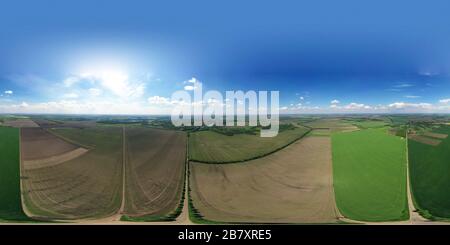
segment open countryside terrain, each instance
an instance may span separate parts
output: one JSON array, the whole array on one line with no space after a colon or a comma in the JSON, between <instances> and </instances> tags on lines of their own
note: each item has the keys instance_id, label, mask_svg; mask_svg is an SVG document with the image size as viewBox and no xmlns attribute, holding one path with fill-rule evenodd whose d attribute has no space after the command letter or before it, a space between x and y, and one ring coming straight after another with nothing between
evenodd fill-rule
<instances>
[{"instance_id":1,"label":"open countryside terrain","mask_svg":"<svg viewBox=\"0 0 450 245\"><path fill-rule=\"evenodd\" d=\"M416 207L422 215L430 219L450 219L450 193L449 189L450 185L450 138L445 135L450 135L450 126L442 126L430 132L425 133L422 137L429 138L434 142L439 142L435 145L427 142L414 140L409 140L408 145L411 187Z\"/></svg>"},{"instance_id":2,"label":"open countryside terrain","mask_svg":"<svg viewBox=\"0 0 450 245\"><path fill-rule=\"evenodd\" d=\"M31 169L55 165L75 158L87 152L88 150L75 144L70 143L41 128L22 128L21 133L22 164L24 169Z\"/></svg>"},{"instance_id":3,"label":"open countryside terrain","mask_svg":"<svg viewBox=\"0 0 450 245\"><path fill-rule=\"evenodd\" d=\"M332 223L337 221L332 181L331 150L330 137L306 137L275 153L262 158L242 163L226 164L208 164L191 162L190 181L192 203L203 219L221 222L270 223Z\"/></svg>"},{"instance_id":4,"label":"open countryside terrain","mask_svg":"<svg viewBox=\"0 0 450 245\"><path fill-rule=\"evenodd\" d=\"M8 115L0 117L0 123L16 121L15 125L0 128L0 151L9 153L0 155L0 222L60 221L98 223L127 223L149 221L159 224L168 221L184 225L190 215L193 222L208 223L334 223L344 221L383 222L404 224L427 223L419 214L431 220L446 221L450 219L448 188L449 134L448 117L428 115L350 116L292 116L282 119L281 138L271 142L259 137L259 127L212 128L208 127L174 129L167 118L133 117L129 120L121 115L118 122L115 116L21 116ZM190 197L184 192L187 133L192 137L189 141L190 153L196 152L220 161L204 161L209 164L190 161ZM409 204L411 220L407 222L408 214L406 191L406 152L409 152L410 188L414 198ZM244 161L246 157L254 156L259 147L267 147L265 153ZM223 143L233 146L223 152L217 151ZM336 161L336 150L342 155ZM21 154L19 154L19 136L21 140ZM157 130L152 122L160 123ZM238 161L228 161L230 156ZM198 142L191 142L198 135ZM330 166L327 173L325 162ZM405 139L408 132L408 147ZM217 154L209 156L208 151Z\"/></svg>"},{"instance_id":5,"label":"open countryside terrain","mask_svg":"<svg viewBox=\"0 0 450 245\"><path fill-rule=\"evenodd\" d=\"M185 132L133 127L131 128L125 128L126 166L126 172L125 191L126 195L123 220L136 221L148 221L174 218L169 216L175 212L181 200L184 184L185 177L186 145L187 137Z\"/></svg>"},{"instance_id":6,"label":"open countryside terrain","mask_svg":"<svg viewBox=\"0 0 450 245\"><path fill-rule=\"evenodd\" d=\"M122 128L91 128L89 129L55 129L45 133L75 142L90 148L88 152L70 160L56 164L47 165L42 163L42 167L36 168L25 168L22 163L22 191L27 214L38 219L67 220L104 217L114 214L120 208L122 185ZM35 156L33 146L25 144L22 153L24 159L29 158L28 154ZM55 149L69 148L65 146L55 146ZM61 145L72 144L62 140ZM33 142L32 137L22 139ZM41 137L41 134L35 134L30 136ZM73 147L79 148L78 144Z\"/></svg>"},{"instance_id":7,"label":"open countryside terrain","mask_svg":"<svg viewBox=\"0 0 450 245\"><path fill-rule=\"evenodd\" d=\"M333 156L334 184L336 196L336 202L341 214L350 219L362 221L384 221L405 220L409 218L406 190L406 140L400 137L388 134L386 128L379 128L375 129L367 129L353 132L339 133L332 134Z\"/></svg>"},{"instance_id":8,"label":"open countryside terrain","mask_svg":"<svg viewBox=\"0 0 450 245\"><path fill-rule=\"evenodd\" d=\"M23 212L21 203L20 186L19 149L19 129L0 126L0 200L0 221L13 222L28 221L30 220Z\"/></svg>"},{"instance_id":9,"label":"open countryside terrain","mask_svg":"<svg viewBox=\"0 0 450 245\"><path fill-rule=\"evenodd\" d=\"M189 134L189 152L190 160L199 162L218 163L236 162L249 160L269 154L289 144L305 135L310 130L304 127L294 127L294 128L281 131L276 137L270 138L263 138L259 136L259 134L254 135L242 133L230 136L211 131L202 131Z\"/></svg>"},{"instance_id":10,"label":"open countryside terrain","mask_svg":"<svg viewBox=\"0 0 450 245\"><path fill-rule=\"evenodd\" d=\"M12 119L8 119L3 122L3 125L6 126L14 127L18 128L29 127L27 128L35 127L39 127L33 120L26 118L14 118Z\"/></svg>"},{"instance_id":11,"label":"open countryside terrain","mask_svg":"<svg viewBox=\"0 0 450 245\"><path fill-rule=\"evenodd\" d=\"M326 129L331 131L332 132L347 132L358 130L358 128L347 121L343 119L337 118L319 118L310 121L304 122L301 124L306 126L317 130L322 129Z\"/></svg>"}]
</instances>

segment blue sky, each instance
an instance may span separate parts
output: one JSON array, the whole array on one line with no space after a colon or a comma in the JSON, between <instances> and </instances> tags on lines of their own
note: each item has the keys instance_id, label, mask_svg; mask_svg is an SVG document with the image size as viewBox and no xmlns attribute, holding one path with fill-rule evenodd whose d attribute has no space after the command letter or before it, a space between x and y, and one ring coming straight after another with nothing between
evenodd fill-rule
<instances>
[{"instance_id":1,"label":"blue sky","mask_svg":"<svg viewBox=\"0 0 450 245\"><path fill-rule=\"evenodd\" d=\"M408 1L336 1L221 1L94 1L26 1L17 0L0 2L0 113L90 113L157 114L170 112L170 95L192 84L188 81L202 81L205 90L280 90L280 106L283 113L433 112L450 112L450 14L450 1Z\"/></svg>"}]
</instances>

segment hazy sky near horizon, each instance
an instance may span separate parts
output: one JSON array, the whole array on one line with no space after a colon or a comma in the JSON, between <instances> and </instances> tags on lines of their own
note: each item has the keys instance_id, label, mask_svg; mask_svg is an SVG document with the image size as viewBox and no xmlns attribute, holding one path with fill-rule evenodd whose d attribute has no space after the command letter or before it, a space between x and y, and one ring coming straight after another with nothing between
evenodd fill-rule
<instances>
[{"instance_id":1,"label":"hazy sky near horizon","mask_svg":"<svg viewBox=\"0 0 450 245\"><path fill-rule=\"evenodd\" d=\"M85 0L71 1L42 0L38 1L7 0L0 3L0 113L110 113L151 114L170 113L171 104L170 97L175 90L189 90L200 80L205 90L280 90L280 106L283 113L412 112L450 112L450 1L321 1L156 1L89 1Z\"/></svg>"}]
</instances>

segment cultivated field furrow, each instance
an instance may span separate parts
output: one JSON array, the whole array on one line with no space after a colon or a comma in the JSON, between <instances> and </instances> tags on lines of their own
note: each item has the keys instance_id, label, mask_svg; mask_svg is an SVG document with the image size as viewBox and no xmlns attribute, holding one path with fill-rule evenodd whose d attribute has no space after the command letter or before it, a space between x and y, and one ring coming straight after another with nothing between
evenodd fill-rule
<instances>
[{"instance_id":1,"label":"cultivated field furrow","mask_svg":"<svg viewBox=\"0 0 450 245\"><path fill-rule=\"evenodd\" d=\"M190 179L193 204L203 218L207 220L222 222L271 223L332 223L337 221L332 181L331 152L330 137L307 137L265 158L234 164L206 164L192 162Z\"/></svg>"},{"instance_id":2,"label":"cultivated field furrow","mask_svg":"<svg viewBox=\"0 0 450 245\"><path fill-rule=\"evenodd\" d=\"M125 133L126 137L126 182L125 196L126 196L124 213L127 220L157 220L175 211L180 201L183 187L184 175L184 169L186 153L186 136L184 132L142 128L127 128Z\"/></svg>"},{"instance_id":3,"label":"cultivated field furrow","mask_svg":"<svg viewBox=\"0 0 450 245\"><path fill-rule=\"evenodd\" d=\"M73 146L79 150L79 146L61 139L67 138L82 145L93 145L92 149L77 157L54 165L42 163L42 167L22 168L22 182L24 202L28 214L34 217L47 220L90 219L104 217L114 214L119 209L122 181L122 134L120 128L67 129L52 129L51 133L44 130L40 131L27 131L22 133L22 142L27 142L22 153L31 155L36 158L35 150L26 150L34 147L39 148L39 143L44 139L51 139L55 149L69 149L68 145ZM61 154L63 150L53 152L53 154ZM45 159L53 159L47 156L41 155ZM45 154L51 154L48 150Z\"/></svg>"}]
</instances>

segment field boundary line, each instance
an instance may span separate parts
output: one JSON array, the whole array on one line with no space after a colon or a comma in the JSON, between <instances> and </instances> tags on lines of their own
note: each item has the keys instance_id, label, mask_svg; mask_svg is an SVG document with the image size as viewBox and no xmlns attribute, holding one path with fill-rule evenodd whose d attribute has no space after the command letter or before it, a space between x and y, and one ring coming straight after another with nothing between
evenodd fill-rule
<instances>
[{"instance_id":1,"label":"field boundary line","mask_svg":"<svg viewBox=\"0 0 450 245\"><path fill-rule=\"evenodd\" d=\"M411 176L410 172L409 153L409 144L408 131L405 136L406 144L406 149L407 171L407 187L408 203L410 218L410 222L413 223L417 221L422 222L433 222L433 220L428 219L424 217L419 213L421 209L415 199L413 190L411 187Z\"/></svg>"},{"instance_id":2,"label":"field boundary line","mask_svg":"<svg viewBox=\"0 0 450 245\"><path fill-rule=\"evenodd\" d=\"M21 143L22 135L22 128L19 128L19 173L20 191L21 203L22 209L25 215L32 219L36 216L32 215L32 214L28 208L25 201L23 183L23 175L22 168L23 170L22 161L22 141Z\"/></svg>"},{"instance_id":3,"label":"field boundary line","mask_svg":"<svg viewBox=\"0 0 450 245\"><path fill-rule=\"evenodd\" d=\"M73 144L79 147L85 148L88 149L94 149L94 147L85 145L70 139L61 135L60 135L57 133L47 129L48 128L42 128L42 129L51 134L71 144Z\"/></svg>"},{"instance_id":4,"label":"field boundary line","mask_svg":"<svg viewBox=\"0 0 450 245\"><path fill-rule=\"evenodd\" d=\"M126 144L125 131L125 127L122 127L122 190L121 197L122 195L121 201L121 205L117 213L119 220L124 212L125 207L125 203L126 193L125 195L126 187L126 182L125 184L126 178L126 155L125 157L126 151Z\"/></svg>"},{"instance_id":5,"label":"field boundary line","mask_svg":"<svg viewBox=\"0 0 450 245\"><path fill-rule=\"evenodd\" d=\"M310 127L304 127L308 129L307 131L300 136L289 142L287 144L275 149L274 150L264 154L257 156L245 159L234 161L205 161L194 159L190 159L190 161L199 163L210 164L227 164L240 163L258 159L263 158L270 155L275 153L285 148L294 143L307 136L312 130Z\"/></svg>"}]
</instances>

